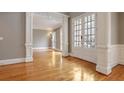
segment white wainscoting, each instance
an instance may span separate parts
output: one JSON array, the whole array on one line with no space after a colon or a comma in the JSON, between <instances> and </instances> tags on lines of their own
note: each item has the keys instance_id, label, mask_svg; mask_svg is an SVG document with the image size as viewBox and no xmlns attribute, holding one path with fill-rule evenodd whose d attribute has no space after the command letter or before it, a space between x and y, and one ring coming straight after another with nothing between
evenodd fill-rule
<instances>
[{"instance_id":1,"label":"white wainscoting","mask_svg":"<svg viewBox=\"0 0 124 93\"><path fill-rule=\"evenodd\" d=\"M71 53L69 53L70 56L80 58L80 59L88 61L96 64L96 57L92 56L93 57L89 56L86 56L78 55Z\"/></svg>"},{"instance_id":2,"label":"white wainscoting","mask_svg":"<svg viewBox=\"0 0 124 93\"><path fill-rule=\"evenodd\" d=\"M118 45L120 44L116 45L112 45L111 48L111 63L114 67L115 66L118 64L124 65L124 45Z\"/></svg>"},{"instance_id":3,"label":"white wainscoting","mask_svg":"<svg viewBox=\"0 0 124 93\"><path fill-rule=\"evenodd\" d=\"M124 45L118 45L118 60L119 64L124 65Z\"/></svg>"},{"instance_id":4,"label":"white wainscoting","mask_svg":"<svg viewBox=\"0 0 124 93\"><path fill-rule=\"evenodd\" d=\"M99 72L107 75L111 73L112 65L111 67L111 62L110 57L111 59L110 55L111 57L111 50L110 46L106 46L102 45L103 46L99 45L101 46L97 46L97 62L96 71L98 71Z\"/></svg>"},{"instance_id":5,"label":"white wainscoting","mask_svg":"<svg viewBox=\"0 0 124 93\"><path fill-rule=\"evenodd\" d=\"M96 54L96 49L91 49L87 50L89 49L76 48L74 49L73 49L72 53L69 53L69 55L75 57L79 58L83 60L87 60L88 61L96 64L97 60L96 56L97 52Z\"/></svg>"},{"instance_id":6,"label":"white wainscoting","mask_svg":"<svg viewBox=\"0 0 124 93\"><path fill-rule=\"evenodd\" d=\"M0 65L5 65L12 64L25 62L25 58L17 58L15 59L10 59L4 60L0 60Z\"/></svg>"},{"instance_id":7,"label":"white wainscoting","mask_svg":"<svg viewBox=\"0 0 124 93\"><path fill-rule=\"evenodd\" d=\"M98 46L98 49L96 54L98 55L95 57L95 54L84 56L82 52L84 52L80 50L80 53L78 50L77 54L75 51L73 54L73 52L68 55L72 56L86 60L97 64L96 70L101 72L102 73L107 74L105 75L110 74L112 68L118 65L119 64L124 65L124 45L123 45L117 44L119 45L104 46ZM99 56L98 58L96 57ZM99 62L98 64L96 63ZM106 62L108 63L105 63Z\"/></svg>"},{"instance_id":8,"label":"white wainscoting","mask_svg":"<svg viewBox=\"0 0 124 93\"><path fill-rule=\"evenodd\" d=\"M112 68L116 66L117 64L118 66L119 60L118 56L119 58L119 49L118 45L113 45L109 48L110 50L110 59L109 57L110 61L110 67Z\"/></svg>"},{"instance_id":9,"label":"white wainscoting","mask_svg":"<svg viewBox=\"0 0 124 93\"><path fill-rule=\"evenodd\" d=\"M124 65L124 45L118 45L120 44L116 45L112 45L108 47L109 51L108 50L109 54L108 52L108 57L107 57L109 61L109 65L108 68L112 68L118 65L119 64ZM101 57L102 57L102 56L101 55ZM104 58L104 57L103 56L103 58Z\"/></svg>"},{"instance_id":10,"label":"white wainscoting","mask_svg":"<svg viewBox=\"0 0 124 93\"><path fill-rule=\"evenodd\" d=\"M112 67L117 66L115 65L120 64L124 65L124 45L123 45L117 44L119 45L113 45L109 46L105 47L105 46L101 48L107 49L106 48L108 47L109 49L110 54L109 52L110 55L110 63L111 61L110 66ZM94 61L97 61L97 58L94 56L89 56L83 57L81 53L69 53L70 56L78 57L79 58L90 61L94 63L97 63Z\"/></svg>"}]
</instances>

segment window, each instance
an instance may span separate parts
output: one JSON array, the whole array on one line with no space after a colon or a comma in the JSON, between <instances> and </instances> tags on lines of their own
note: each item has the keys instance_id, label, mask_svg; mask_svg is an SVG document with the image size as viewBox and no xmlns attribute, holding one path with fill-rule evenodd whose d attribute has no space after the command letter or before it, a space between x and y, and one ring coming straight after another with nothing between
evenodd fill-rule
<instances>
[{"instance_id":1,"label":"window","mask_svg":"<svg viewBox=\"0 0 124 93\"><path fill-rule=\"evenodd\" d=\"M79 18L77 18L73 20L73 28L74 34L73 32L74 38L74 47L78 47L91 48L95 48L95 44L96 32L96 15L95 14L91 14L89 15L82 16Z\"/></svg>"},{"instance_id":2,"label":"window","mask_svg":"<svg viewBox=\"0 0 124 93\"><path fill-rule=\"evenodd\" d=\"M82 20L81 19L78 19L74 20L74 21L73 25L74 23L73 28L74 26L73 30L74 28L74 47L81 47L81 43L82 33Z\"/></svg>"},{"instance_id":3,"label":"window","mask_svg":"<svg viewBox=\"0 0 124 93\"><path fill-rule=\"evenodd\" d=\"M83 46L86 48L95 48L95 32L96 28L95 21L95 14L93 14L91 15L86 16L82 19L84 20L84 25L83 23L84 27L84 30L83 28L84 32L83 36L83 40L82 43L83 41Z\"/></svg>"}]
</instances>

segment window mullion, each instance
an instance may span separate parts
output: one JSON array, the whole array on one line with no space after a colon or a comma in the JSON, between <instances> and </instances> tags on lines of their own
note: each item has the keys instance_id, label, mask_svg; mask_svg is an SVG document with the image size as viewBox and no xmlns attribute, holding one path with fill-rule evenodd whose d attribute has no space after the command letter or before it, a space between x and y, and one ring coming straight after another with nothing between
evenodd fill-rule
<instances>
[{"instance_id":1,"label":"window mullion","mask_svg":"<svg viewBox=\"0 0 124 93\"><path fill-rule=\"evenodd\" d=\"M94 48L94 44L97 43L95 41L96 35L95 37L96 33L96 24L95 20L96 22L95 14L91 14L91 15L82 16L78 18L73 20L73 29L74 33L73 31L74 35L73 34L74 42L74 47L78 47L89 48Z\"/></svg>"}]
</instances>

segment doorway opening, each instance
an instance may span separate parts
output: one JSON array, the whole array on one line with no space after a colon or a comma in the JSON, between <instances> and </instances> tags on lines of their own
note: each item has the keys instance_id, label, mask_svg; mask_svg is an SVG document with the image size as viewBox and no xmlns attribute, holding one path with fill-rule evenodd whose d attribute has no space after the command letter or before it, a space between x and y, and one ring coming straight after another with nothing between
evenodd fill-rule
<instances>
[{"instance_id":1,"label":"doorway opening","mask_svg":"<svg viewBox=\"0 0 124 93\"><path fill-rule=\"evenodd\" d=\"M60 51L62 51L62 41L63 43L62 38L62 32L61 27L56 29L54 29L56 30L52 32L51 37L52 38L51 41L52 45L51 43L52 49Z\"/></svg>"},{"instance_id":2,"label":"doorway opening","mask_svg":"<svg viewBox=\"0 0 124 93\"><path fill-rule=\"evenodd\" d=\"M62 55L64 56L68 56L68 16L65 15L60 13L44 12L36 12L34 13L26 13L26 62L34 61L33 60L33 49L49 49L49 48L57 50L62 51Z\"/></svg>"}]
</instances>

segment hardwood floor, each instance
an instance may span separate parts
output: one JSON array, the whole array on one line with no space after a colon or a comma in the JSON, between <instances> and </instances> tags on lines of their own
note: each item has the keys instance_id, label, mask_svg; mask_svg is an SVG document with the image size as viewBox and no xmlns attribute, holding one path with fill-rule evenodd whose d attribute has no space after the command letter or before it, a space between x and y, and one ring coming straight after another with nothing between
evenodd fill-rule
<instances>
[{"instance_id":1,"label":"hardwood floor","mask_svg":"<svg viewBox=\"0 0 124 93\"><path fill-rule=\"evenodd\" d=\"M82 80L87 81L106 80L124 80L124 66L120 65L116 66L113 70L112 74L111 74L108 76L101 74L95 71L96 67L96 65L92 63L81 60L73 57L69 57L63 58L61 52L59 52L51 50L47 51L39 50L35 50L34 55L34 61L32 62L27 63L11 64L13 65L0 66L0 80L13 80L11 81L20 80L33 80L50 81L62 81L60 80L69 81L75 80L79 81Z\"/></svg>"}]
</instances>

